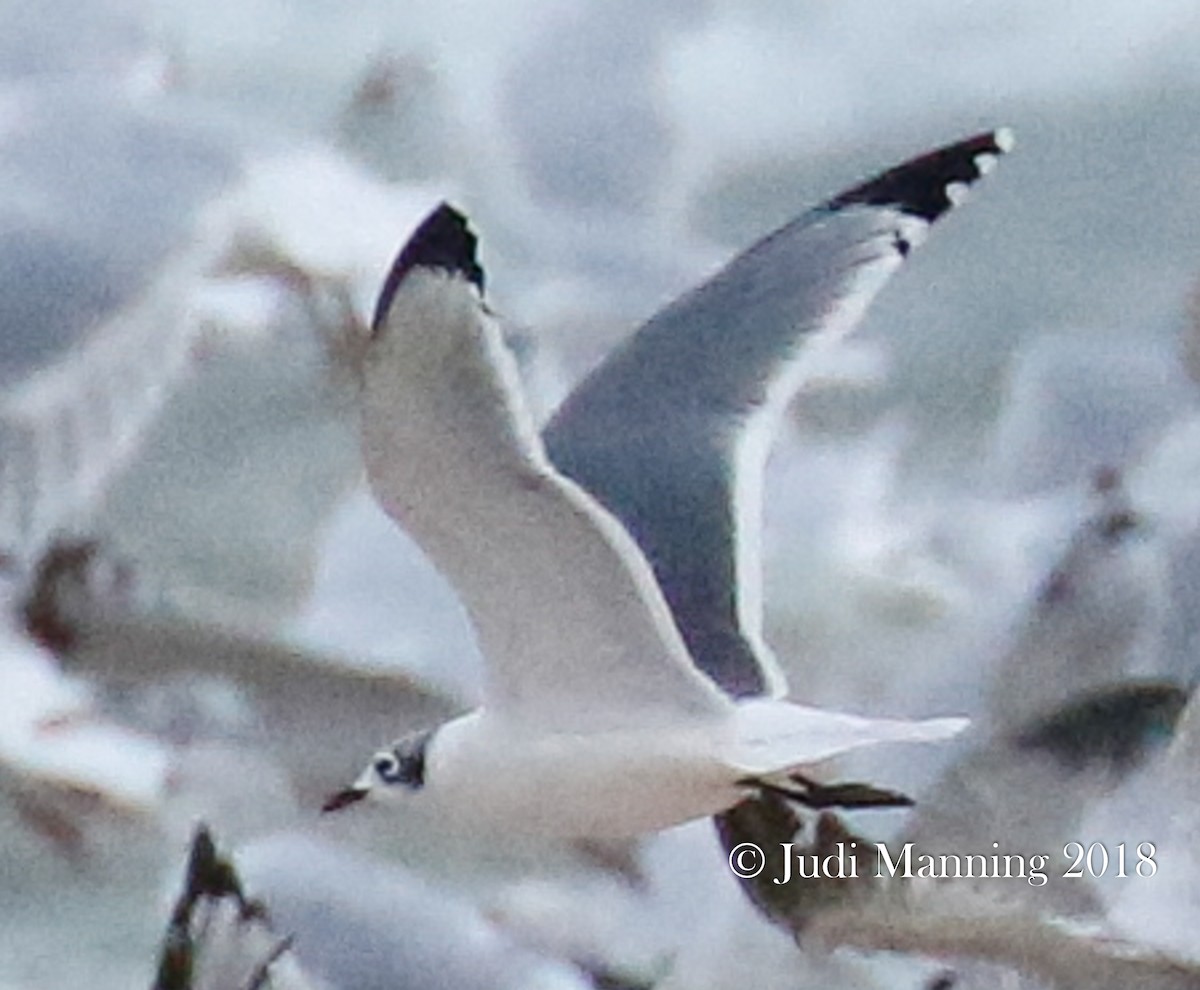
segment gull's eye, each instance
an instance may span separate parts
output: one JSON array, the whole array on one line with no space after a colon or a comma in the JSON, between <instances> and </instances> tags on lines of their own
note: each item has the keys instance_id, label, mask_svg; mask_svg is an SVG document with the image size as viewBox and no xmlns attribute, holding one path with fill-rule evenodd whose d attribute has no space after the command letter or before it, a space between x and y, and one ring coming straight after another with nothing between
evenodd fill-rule
<instances>
[{"instance_id":1,"label":"gull's eye","mask_svg":"<svg viewBox=\"0 0 1200 990\"><path fill-rule=\"evenodd\" d=\"M397 783L399 779L400 762L393 753L388 752L379 755L375 760L373 766L375 773L386 783Z\"/></svg>"},{"instance_id":2,"label":"gull's eye","mask_svg":"<svg viewBox=\"0 0 1200 990\"><path fill-rule=\"evenodd\" d=\"M392 749L379 752L376 756L372 765L374 771L380 780L389 785L403 785L412 790L420 790L425 784L425 751L432 732L422 732L404 738L396 742Z\"/></svg>"}]
</instances>

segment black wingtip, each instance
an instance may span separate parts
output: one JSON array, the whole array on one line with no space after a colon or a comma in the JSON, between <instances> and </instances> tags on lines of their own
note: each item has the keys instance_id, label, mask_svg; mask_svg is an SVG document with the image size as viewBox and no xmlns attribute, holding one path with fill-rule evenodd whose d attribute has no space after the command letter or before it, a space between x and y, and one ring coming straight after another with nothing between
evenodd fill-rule
<instances>
[{"instance_id":1,"label":"black wingtip","mask_svg":"<svg viewBox=\"0 0 1200 990\"><path fill-rule=\"evenodd\" d=\"M384 319L403 280L414 269L423 267L439 269L465 278L483 292L484 284L484 272L476 257L478 238L469 226L465 215L444 201L425 218L400 251L386 279L378 299L371 327L375 333Z\"/></svg>"},{"instance_id":2,"label":"black wingtip","mask_svg":"<svg viewBox=\"0 0 1200 990\"><path fill-rule=\"evenodd\" d=\"M895 207L932 223L954 206L961 199L956 193L969 187L989 171L997 158L1012 149L1013 134L1006 128L999 128L940 148L910 160L862 184L842 193L827 203L826 208L834 210L858 204Z\"/></svg>"}]
</instances>

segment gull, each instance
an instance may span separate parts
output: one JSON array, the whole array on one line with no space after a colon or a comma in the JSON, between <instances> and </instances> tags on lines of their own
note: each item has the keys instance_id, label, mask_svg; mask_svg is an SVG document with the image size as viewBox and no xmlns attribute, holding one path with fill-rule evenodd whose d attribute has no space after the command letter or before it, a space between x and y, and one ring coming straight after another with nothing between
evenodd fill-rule
<instances>
[{"instance_id":1,"label":"gull","mask_svg":"<svg viewBox=\"0 0 1200 990\"><path fill-rule=\"evenodd\" d=\"M1200 725L1200 698L1193 694L1178 720L1166 751L1135 788L1129 788L1085 824L1090 829L1103 828L1106 835L1115 832L1135 843L1145 838L1155 843L1155 860L1164 866L1135 889L1122 889L1119 883L1096 887L1106 904L1109 919L1120 935L1199 964L1200 952L1193 934L1199 915L1196 892L1200 871L1193 842L1200 816L1194 796Z\"/></svg>"},{"instance_id":2,"label":"gull","mask_svg":"<svg viewBox=\"0 0 1200 990\"><path fill-rule=\"evenodd\" d=\"M1161 559L1149 540L1152 531L1146 515L1132 503L1120 471L1104 466L1093 473L1093 511L1073 530L1061 556L1040 584L1011 645L995 666L987 699L987 717L1000 730L1013 731L1037 715L1043 715L1082 692L1118 682L1130 674L1157 670L1168 595Z\"/></svg>"},{"instance_id":3,"label":"gull","mask_svg":"<svg viewBox=\"0 0 1200 990\"><path fill-rule=\"evenodd\" d=\"M1090 688L1019 726L990 732L951 765L924 795L902 842L913 842L916 854L967 856L995 851L1027 857L1051 853L1046 882L1032 887L1024 878L940 879L913 892L919 905L936 904L980 912L1036 904L1038 910L1068 916L1089 915L1097 910L1096 890L1085 880L1063 877L1070 863L1063 848L1078 840L1088 847L1098 836L1083 827L1089 812L1121 786L1149 768L1170 741L1190 692L1170 681L1137 679ZM1115 858L1117 844L1107 843Z\"/></svg>"},{"instance_id":4,"label":"gull","mask_svg":"<svg viewBox=\"0 0 1200 990\"><path fill-rule=\"evenodd\" d=\"M54 531L79 527L92 518L120 472L139 453L170 395L187 377L207 330L196 314L199 288L224 247L203 228L202 210L237 173L237 157L221 138L205 135L178 115L155 117L117 88L89 78L76 84L34 87L10 95L13 119L2 121L0 164L7 180L0 194L0 328L0 546L21 565L28 565Z\"/></svg>"},{"instance_id":5,"label":"gull","mask_svg":"<svg viewBox=\"0 0 1200 990\"><path fill-rule=\"evenodd\" d=\"M661 558L587 490L553 466L521 397L514 359L504 346L499 318L483 301L484 273L466 217L445 203L432 212L401 249L380 293L362 366L363 449L370 485L385 511L409 532L461 596L487 661L484 704L432 731L409 735L377 754L353 785L331 796L324 810L339 810L370 795L394 802L418 802L453 819L499 828L579 838L629 837L719 813L760 792L786 794L817 805L869 803L881 793L856 785L822 788L807 776L812 765L855 748L885 742L943 740L964 728L964 719L894 720L864 718L781 701L782 678L755 634L757 517L752 505L770 431L796 384L798 339L818 329L824 337L846 332L859 320L868 302L929 228L1008 146L1008 133L1000 130L940 149L848 190L764 239L644 326L621 356L654 363L668 380L696 389L694 400L677 409L670 394L661 408L634 387L599 401L594 426L604 432L603 408L641 402L648 418L667 416L683 430L681 452L649 445L650 458L677 456L678 488L717 484L706 513L681 508L689 536L714 539L722 550L696 561L717 590L708 596L746 649L729 661L745 672L752 689L706 663L715 653L691 652L680 627L705 631L692 613L664 595ZM742 306L775 317L756 332L734 333L727 322ZM676 320L688 322L715 354L677 347ZM715 455L691 459L697 434ZM753 381L741 380L747 362L763 369Z\"/></svg>"}]
</instances>

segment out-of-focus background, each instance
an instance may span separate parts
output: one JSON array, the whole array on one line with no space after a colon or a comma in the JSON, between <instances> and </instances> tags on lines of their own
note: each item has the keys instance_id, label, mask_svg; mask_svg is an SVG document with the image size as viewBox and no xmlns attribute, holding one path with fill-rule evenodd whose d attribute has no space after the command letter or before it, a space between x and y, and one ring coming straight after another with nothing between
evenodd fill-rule
<instances>
[{"instance_id":1,"label":"out-of-focus background","mask_svg":"<svg viewBox=\"0 0 1200 990\"><path fill-rule=\"evenodd\" d=\"M352 692L337 697L276 656L409 675L424 719L477 697L480 661L453 593L377 509L363 488L354 417L353 348L394 251L428 209L445 197L469 213L478 232L493 306L508 318L532 404L544 416L622 335L745 245L838 190L929 147L1006 123L1019 145L887 287L854 338L820 357L777 442L766 489L767 631L800 700L876 714L1034 713L1068 696L1057 673L1012 660L1088 517L1128 498L1118 536L1065 585L1079 592L1050 666L1075 649L1085 670L1064 680L1085 689L1140 675L1192 686L1200 583L1200 322L1193 307L1200 264L1200 8L1186 0L974 3L521 0L510 4L299 0L63 0L53 5L0 1L0 542L8 587L0 683L0 988L146 986L191 823L202 818L249 844L286 827L311 830L312 795L339 766L351 775L382 737ZM497 958L545 967L545 985L572 986L585 957L662 986L800 985L831 978L824 962L765 962L795 951L745 910L725 943L716 936L738 894L726 876L689 888L700 868L661 851L657 901L600 910L595 877L556 887L520 875L485 882L427 838L391 843L389 869L418 871L417 915L444 899L493 939ZM163 627L148 639L113 639L93 669L60 670L81 645L53 619L82 597ZM862 770L921 794L951 755L876 755ZM92 540L53 588L49 619L29 620L39 564L64 538ZM847 985L921 985L894 960L836 976ZM260 745L261 710L288 707L281 752ZM216 652L266 673L196 679ZM471 985L422 957L411 986ZM1167 843L1168 819L1134 801L1145 840ZM278 881L286 858L268 848L245 861ZM380 845L350 828L321 840ZM1161 869L1194 877L1185 855Z\"/></svg>"}]
</instances>

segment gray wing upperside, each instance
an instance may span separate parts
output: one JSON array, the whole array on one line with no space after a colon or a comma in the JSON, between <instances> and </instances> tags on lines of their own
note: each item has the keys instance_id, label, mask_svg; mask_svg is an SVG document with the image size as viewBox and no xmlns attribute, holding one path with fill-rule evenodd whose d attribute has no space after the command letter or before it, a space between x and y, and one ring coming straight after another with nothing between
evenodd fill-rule
<instances>
[{"instance_id":1,"label":"gray wing upperside","mask_svg":"<svg viewBox=\"0 0 1200 990\"><path fill-rule=\"evenodd\" d=\"M661 310L608 358L567 399L544 430L545 447L558 469L585 487L628 528L647 555L695 661L723 690L736 697L782 693L783 679L761 636L762 613L760 583L761 479L774 426L799 385L799 352L808 335L837 336L854 328L872 299L926 232L1011 144L1004 130L978 135L909 161L843 193L780 228L742 253L712 278Z\"/></svg>"}]
</instances>

